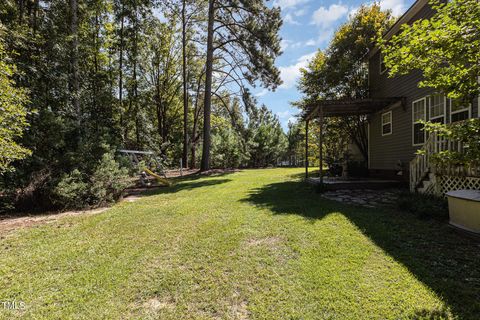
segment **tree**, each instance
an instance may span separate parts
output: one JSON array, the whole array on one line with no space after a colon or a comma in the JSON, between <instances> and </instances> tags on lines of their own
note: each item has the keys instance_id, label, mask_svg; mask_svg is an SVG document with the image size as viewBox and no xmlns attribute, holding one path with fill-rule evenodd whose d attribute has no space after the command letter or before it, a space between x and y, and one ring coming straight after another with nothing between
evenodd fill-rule
<instances>
[{"instance_id":1,"label":"tree","mask_svg":"<svg viewBox=\"0 0 480 320\"><path fill-rule=\"evenodd\" d=\"M480 73L480 6L478 0L454 0L446 2L435 0L429 2L436 12L431 18L417 20L412 25L406 24L402 25L401 32L387 42L379 36L379 44L381 48L385 64L389 71L389 76L406 74L417 69L421 70L423 74L423 80L419 83L419 87L430 87L444 93L451 98L471 99L480 94L480 86L478 80Z\"/></svg>"},{"instance_id":2,"label":"tree","mask_svg":"<svg viewBox=\"0 0 480 320\"><path fill-rule=\"evenodd\" d=\"M17 139L23 135L25 129L28 125L26 120L27 110L25 106L27 102L27 94L26 89L18 88L12 78L16 71L16 66L7 62L8 58L2 42L0 42L0 174L11 168L10 166L13 161L22 159L29 155L30 151L18 144ZM4 28L0 23L0 32Z\"/></svg>"},{"instance_id":3,"label":"tree","mask_svg":"<svg viewBox=\"0 0 480 320\"><path fill-rule=\"evenodd\" d=\"M361 6L357 12L344 24L336 31L331 42L325 51L319 51L305 69L302 70L302 76L299 83L299 88L304 95L303 99L295 104L298 108L305 108L306 104L325 99L363 99L368 97L368 76L366 63L363 59L366 53L373 47L375 38L378 33L383 33L394 22L389 11L382 11L379 4L374 4L370 6ZM358 147L364 158L368 159L368 146L365 116L351 116L339 118L333 121L339 125L329 127L343 130ZM339 136L345 135L338 132Z\"/></svg>"},{"instance_id":4,"label":"tree","mask_svg":"<svg viewBox=\"0 0 480 320\"><path fill-rule=\"evenodd\" d=\"M279 121L278 117L271 112L264 104L259 108L255 107L251 107L249 111L249 121L246 129L247 131L247 138L249 157L249 166L254 167L265 167L269 165L276 165L278 160L284 155L287 147L287 140Z\"/></svg>"},{"instance_id":5,"label":"tree","mask_svg":"<svg viewBox=\"0 0 480 320\"><path fill-rule=\"evenodd\" d=\"M244 80L254 86L256 81L260 81L263 85L274 89L280 82L279 71L274 65L274 60L280 53L280 40L278 34L281 23L280 10L276 8L269 8L260 0L245 1L233 0L209 0L208 7L207 40L207 50L205 79L204 102L203 145L201 167L202 172L210 168L210 126L212 94L216 93L212 89L213 78L214 72L223 76L219 83L234 82L242 90ZM215 61L219 63L219 67L214 68Z\"/></svg>"}]
</instances>

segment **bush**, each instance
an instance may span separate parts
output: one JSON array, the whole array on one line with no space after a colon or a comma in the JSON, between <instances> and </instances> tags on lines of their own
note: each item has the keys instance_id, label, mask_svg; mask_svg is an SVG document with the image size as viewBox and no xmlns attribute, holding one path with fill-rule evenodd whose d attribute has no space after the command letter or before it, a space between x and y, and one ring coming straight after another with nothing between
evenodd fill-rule
<instances>
[{"instance_id":1,"label":"bush","mask_svg":"<svg viewBox=\"0 0 480 320\"><path fill-rule=\"evenodd\" d=\"M88 201L88 194L89 186L81 172L77 168L69 174L65 174L61 179L53 191L54 196L53 203L63 208L67 208L78 209L85 206Z\"/></svg>"},{"instance_id":2,"label":"bush","mask_svg":"<svg viewBox=\"0 0 480 320\"><path fill-rule=\"evenodd\" d=\"M434 218L443 220L448 219L448 204L446 199L438 197L431 195L427 195L415 193L406 192L399 196L397 204L399 209L403 211L415 214L418 217L423 219L428 218Z\"/></svg>"},{"instance_id":3,"label":"bush","mask_svg":"<svg viewBox=\"0 0 480 320\"><path fill-rule=\"evenodd\" d=\"M113 202L119 198L122 192L128 185L128 169L119 165L114 158L113 153L109 152L103 155L90 176L82 174L77 168L70 173L63 176L53 191L54 204L63 209L78 209L88 207L94 207L107 204Z\"/></svg>"},{"instance_id":4,"label":"bush","mask_svg":"<svg viewBox=\"0 0 480 320\"><path fill-rule=\"evenodd\" d=\"M93 174L90 178L91 186L90 193L92 205L100 205L116 201L121 195L122 191L128 186L128 169L122 167L116 162L112 153L105 153Z\"/></svg>"}]
</instances>

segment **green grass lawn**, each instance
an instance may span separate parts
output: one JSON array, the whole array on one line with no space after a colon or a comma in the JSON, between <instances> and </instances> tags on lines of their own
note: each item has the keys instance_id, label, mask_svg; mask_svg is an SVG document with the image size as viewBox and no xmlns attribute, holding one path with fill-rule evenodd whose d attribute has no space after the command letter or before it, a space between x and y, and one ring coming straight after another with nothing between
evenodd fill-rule
<instances>
[{"instance_id":1,"label":"green grass lawn","mask_svg":"<svg viewBox=\"0 0 480 320\"><path fill-rule=\"evenodd\" d=\"M66 217L54 222L4 234L0 242L0 301L16 300L25 302L26 309L11 311L0 309L0 318L23 317L29 319L117 319L121 318L198 319L437 319L445 318L474 319L480 318L480 248L477 242L459 235L443 223L419 220L407 214L390 211L349 206L323 199L300 180L303 169L266 169L262 170L247 170L215 177L187 178L170 187L131 203L123 202L100 214Z\"/></svg>"}]
</instances>

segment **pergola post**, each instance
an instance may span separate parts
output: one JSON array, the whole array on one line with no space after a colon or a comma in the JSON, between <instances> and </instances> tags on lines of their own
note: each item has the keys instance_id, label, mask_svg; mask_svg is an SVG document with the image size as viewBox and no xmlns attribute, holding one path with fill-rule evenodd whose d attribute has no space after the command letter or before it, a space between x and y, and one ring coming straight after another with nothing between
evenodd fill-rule
<instances>
[{"instance_id":1,"label":"pergola post","mask_svg":"<svg viewBox=\"0 0 480 320\"><path fill-rule=\"evenodd\" d=\"M309 121L307 118L306 122L305 131L305 177L307 180L308 176L308 139Z\"/></svg>"},{"instance_id":2,"label":"pergola post","mask_svg":"<svg viewBox=\"0 0 480 320\"><path fill-rule=\"evenodd\" d=\"M319 147L319 173L320 183L323 183L323 123L324 119L323 114L323 107L320 107L319 110L319 123L320 131L319 138L320 136Z\"/></svg>"}]
</instances>

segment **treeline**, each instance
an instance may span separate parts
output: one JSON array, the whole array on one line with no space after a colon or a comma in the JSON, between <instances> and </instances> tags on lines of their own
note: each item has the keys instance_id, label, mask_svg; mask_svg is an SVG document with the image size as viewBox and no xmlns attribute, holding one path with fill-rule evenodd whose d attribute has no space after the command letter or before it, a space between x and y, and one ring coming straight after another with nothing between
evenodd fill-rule
<instances>
[{"instance_id":1,"label":"treeline","mask_svg":"<svg viewBox=\"0 0 480 320\"><path fill-rule=\"evenodd\" d=\"M115 198L123 186L126 162L118 156L118 149L153 150L164 159L167 166L176 166L181 158L184 166L206 170L212 167L253 167L273 165L285 154L287 141L277 117L264 106L258 106L248 88L260 85L274 90L281 82L274 60L280 53L278 30L281 26L280 9L267 7L263 0L242 1L228 0L85 0L5 0L0 3L0 107L2 111L0 129L0 197L3 208L33 208L70 207L74 203L95 205Z\"/></svg>"}]
</instances>

